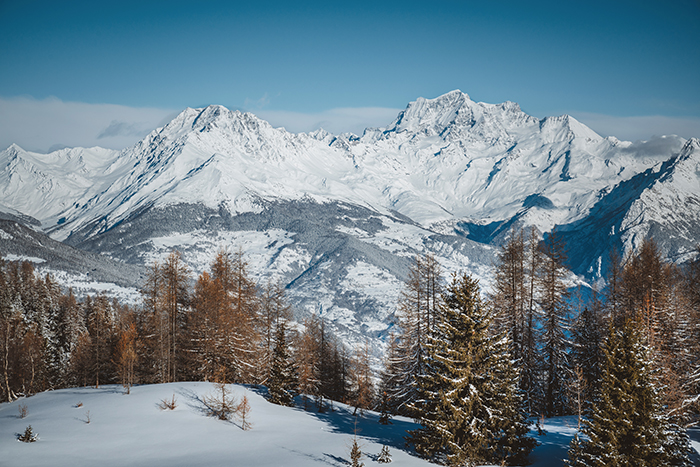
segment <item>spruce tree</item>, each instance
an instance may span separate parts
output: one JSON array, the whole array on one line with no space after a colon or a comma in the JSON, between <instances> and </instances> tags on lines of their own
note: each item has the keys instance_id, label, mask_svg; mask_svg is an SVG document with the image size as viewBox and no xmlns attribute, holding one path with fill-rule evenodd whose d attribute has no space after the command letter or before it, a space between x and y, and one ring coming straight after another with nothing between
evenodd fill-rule
<instances>
[{"instance_id":1,"label":"spruce tree","mask_svg":"<svg viewBox=\"0 0 700 467\"><path fill-rule=\"evenodd\" d=\"M541 313L537 299L540 293L541 283L540 272L542 268L542 255L536 230L531 230L530 238L526 241L523 231L513 229L509 239L502 247L499 253L496 269L496 280L493 291L489 298L489 305L493 308L495 333L506 332L512 343L512 355L520 370L519 386L524 396L528 413L538 413L542 404L541 371L539 319Z\"/></svg>"},{"instance_id":2,"label":"spruce tree","mask_svg":"<svg viewBox=\"0 0 700 467\"><path fill-rule=\"evenodd\" d=\"M426 363L431 371L419 380L423 403L416 406L422 427L409 433L409 440L422 455L445 461L454 466L482 461L512 463L523 462L534 446L534 441L526 436L527 424L518 390L518 374L512 363L509 337L504 333L493 335L490 331L490 316L480 301L478 281L463 274L454 278L444 293L443 304L435 322L435 331L428 341L430 359Z\"/></svg>"},{"instance_id":3,"label":"spruce tree","mask_svg":"<svg viewBox=\"0 0 700 467\"><path fill-rule=\"evenodd\" d=\"M364 463L360 461L362 454L361 450L357 442L357 438L354 437L350 452L351 462L351 467L363 467Z\"/></svg>"},{"instance_id":4,"label":"spruce tree","mask_svg":"<svg viewBox=\"0 0 700 467\"><path fill-rule=\"evenodd\" d=\"M567 380L570 374L570 369L568 359L568 351L569 343L566 335L569 330L567 321L568 309L567 299L568 295L567 287L564 281L567 270L564 265L566 258L563 248L563 244L553 231L543 245L544 263L541 273L542 291L540 299L543 314L542 331L543 346L542 350L544 381L544 412L548 417L564 415L569 404L566 390Z\"/></svg>"},{"instance_id":5,"label":"spruce tree","mask_svg":"<svg viewBox=\"0 0 700 467\"><path fill-rule=\"evenodd\" d=\"M391 463L392 461L391 455L388 446L384 445L383 446L376 460L379 463Z\"/></svg>"},{"instance_id":6,"label":"spruce tree","mask_svg":"<svg viewBox=\"0 0 700 467\"><path fill-rule=\"evenodd\" d=\"M440 267L432 254L415 258L409 272L408 279L398 305L400 334L397 338L395 354L391 356L389 374L392 380L393 387L389 393L400 412L409 415L416 410L415 404L422 404L418 379L424 379L432 371L427 365L426 361L429 357L427 347L427 341L435 329L435 324L439 313L440 293L442 281Z\"/></svg>"},{"instance_id":7,"label":"spruce tree","mask_svg":"<svg viewBox=\"0 0 700 467\"><path fill-rule=\"evenodd\" d=\"M612 328L605 346L599 397L594 401L591 415L585 422L582 432L586 438L575 437L570 447L568 465L596 467L611 466L631 466L650 467L672 465L688 465L676 454L671 454L672 446L679 444L674 436L670 436L672 428L665 420L653 382L648 360L648 353L641 340L639 325L628 319L619 330Z\"/></svg>"},{"instance_id":8,"label":"spruce tree","mask_svg":"<svg viewBox=\"0 0 700 467\"><path fill-rule=\"evenodd\" d=\"M296 390L297 384L296 370L292 359L289 350L286 337L286 322L282 319L277 326L270 375L268 379L268 383L269 395L268 400L276 404L287 406L293 406L293 400Z\"/></svg>"},{"instance_id":9,"label":"spruce tree","mask_svg":"<svg viewBox=\"0 0 700 467\"><path fill-rule=\"evenodd\" d=\"M390 400L388 395L386 391L382 391L380 398L379 405L377 409L380 414L378 421L380 424L387 425L392 424L391 419L391 413Z\"/></svg>"},{"instance_id":10,"label":"spruce tree","mask_svg":"<svg viewBox=\"0 0 700 467\"><path fill-rule=\"evenodd\" d=\"M575 369L573 377L580 380L575 382L586 407L594 398L600 376L602 357L602 349L604 333L601 320L595 303L594 306L584 308L580 313L573 327L572 365Z\"/></svg>"}]
</instances>

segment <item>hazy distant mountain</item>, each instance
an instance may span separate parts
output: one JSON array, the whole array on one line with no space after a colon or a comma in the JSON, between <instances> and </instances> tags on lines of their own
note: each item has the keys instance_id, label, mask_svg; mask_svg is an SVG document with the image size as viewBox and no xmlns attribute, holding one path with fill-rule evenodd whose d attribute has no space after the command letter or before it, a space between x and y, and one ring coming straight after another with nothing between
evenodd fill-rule
<instances>
[{"instance_id":1,"label":"hazy distant mountain","mask_svg":"<svg viewBox=\"0 0 700 467\"><path fill-rule=\"evenodd\" d=\"M219 247L242 248L258 278L284 281L299 312L320 312L350 339L363 335L379 336L386 331L412 255L431 250L448 271L464 269L482 278L482 285L488 287L497 247L513 227L535 226L542 234L556 226L568 243L571 270L590 282L605 274L609 249L627 251L652 234L668 259L681 262L691 257L695 244L700 243L700 140L671 136L635 143L603 138L570 116L536 118L523 113L516 103L490 104L473 102L459 90L435 98L412 101L387 128L367 129L363 135L332 135L322 130L309 134L292 134L252 115L216 106L187 110L131 148L115 151L97 148L64 149L48 154L29 153L14 145L0 153L0 212L37 219L36 228L72 247L140 266L177 247L196 273L205 268Z\"/></svg>"}]
</instances>

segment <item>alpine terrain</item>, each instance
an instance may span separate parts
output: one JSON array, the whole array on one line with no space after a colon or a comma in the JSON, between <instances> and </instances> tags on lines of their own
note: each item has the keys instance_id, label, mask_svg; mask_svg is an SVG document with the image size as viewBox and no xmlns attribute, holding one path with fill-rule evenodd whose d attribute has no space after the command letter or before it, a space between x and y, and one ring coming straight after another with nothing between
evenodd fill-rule
<instances>
[{"instance_id":1,"label":"alpine terrain","mask_svg":"<svg viewBox=\"0 0 700 467\"><path fill-rule=\"evenodd\" d=\"M257 280L282 281L299 318L310 313L317 313L350 343L369 337L378 350L393 321L397 300L414 255L432 252L446 273L462 270L474 274L488 291L498 248L513 229L534 227L541 236L556 229L567 245L571 283L593 284L606 276L610 251L630 252L648 236L654 237L665 259L678 263L690 260L700 239L700 140L666 136L634 143L601 136L568 115L538 119L523 112L516 103L491 104L474 102L462 91L453 91L434 99L417 98L385 128L367 128L363 134L293 133L274 127L253 115L216 106L186 110L135 145L120 151L97 148L62 149L48 154L31 153L14 144L0 153L0 252L5 259L29 259L64 283L85 291L100 290L137 299L149 264L176 248L196 274L206 269L218 249L242 250Z\"/></svg>"}]
</instances>

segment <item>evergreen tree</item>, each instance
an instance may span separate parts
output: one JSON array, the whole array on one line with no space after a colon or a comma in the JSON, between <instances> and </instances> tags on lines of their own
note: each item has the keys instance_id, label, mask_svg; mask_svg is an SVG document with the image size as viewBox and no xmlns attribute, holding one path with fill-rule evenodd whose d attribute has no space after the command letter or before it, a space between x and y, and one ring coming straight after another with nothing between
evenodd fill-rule
<instances>
[{"instance_id":1,"label":"evergreen tree","mask_svg":"<svg viewBox=\"0 0 700 467\"><path fill-rule=\"evenodd\" d=\"M578 386L581 398L587 407L594 399L600 376L602 357L603 333L603 324L597 307L594 302L591 307L584 307L573 326L572 364L574 368L578 369L579 375L571 375L577 380L574 384Z\"/></svg>"},{"instance_id":2,"label":"evergreen tree","mask_svg":"<svg viewBox=\"0 0 700 467\"><path fill-rule=\"evenodd\" d=\"M269 401L280 405L289 406L293 406L293 400L298 382L296 373L296 369L292 360L287 343L286 332L286 325L283 319L277 326L270 375L268 379Z\"/></svg>"},{"instance_id":3,"label":"evergreen tree","mask_svg":"<svg viewBox=\"0 0 700 467\"><path fill-rule=\"evenodd\" d=\"M565 414L569 405L566 388L567 383L570 373L568 358L568 351L569 343L566 336L568 329L567 319L568 311L567 297L568 293L564 279L567 271L565 267L566 256L563 250L563 244L557 236L556 232L552 232L543 245L544 264L541 272L542 292L540 300L543 316L543 346L542 350L544 381L544 411L547 416L556 416Z\"/></svg>"},{"instance_id":4,"label":"evergreen tree","mask_svg":"<svg viewBox=\"0 0 700 467\"><path fill-rule=\"evenodd\" d=\"M351 467L362 467L365 465L361 461L362 452L357 442L357 438L354 437L350 452L351 462Z\"/></svg>"},{"instance_id":5,"label":"evergreen tree","mask_svg":"<svg viewBox=\"0 0 700 467\"><path fill-rule=\"evenodd\" d=\"M382 399L386 404L386 412L392 414L403 413L407 412L403 405L406 403L408 391L405 385L404 379L407 372L405 369L406 363L405 355L407 354L406 350L402 347L403 341L395 334L391 332L388 337L388 346L385 353L379 388L379 392L386 395Z\"/></svg>"},{"instance_id":6,"label":"evergreen tree","mask_svg":"<svg viewBox=\"0 0 700 467\"><path fill-rule=\"evenodd\" d=\"M513 343L512 354L520 369L520 377L519 386L524 395L526 406L528 413L535 413L540 410L542 398L540 356L539 316L540 312L537 298L540 293L540 271L542 267L542 254L539 248L537 232L533 229L530 234L530 238L526 241L523 231L513 229L509 240L504 244L499 253L496 269L496 281L493 292L490 296L490 305L493 309L495 318L494 329L496 333L506 332Z\"/></svg>"},{"instance_id":7,"label":"evergreen tree","mask_svg":"<svg viewBox=\"0 0 700 467\"><path fill-rule=\"evenodd\" d=\"M392 424L391 419L391 409L388 395L386 391L382 391L378 408L376 409L379 411L380 415L378 422L381 424L386 425Z\"/></svg>"},{"instance_id":8,"label":"evergreen tree","mask_svg":"<svg viewBox=\"0 0 700 467\"><path fill-rule=\"evenodd\" d=\"M480 300L478 282L467 275L454 276L444 294L443 303L435 323L436 330L428 342L431 358L427 364L431 369L429 377L420 377L420 394L425 402L416 405L416 410L420 410L418 419L423 427L409 433L409 440L423 456L443 459L454 466L481 461L514 463L523 461L532 449L534 441L526 436L528 429L518 390L518 374L512 363L507 334L493 335L490 331L490 317Z\"/></svg>"},{"instance_id":9,"label":"evergreen tree","mask_svg":"<svg viewBox=\"0 0 700 467\"><path fill-rule=\"evenodd\" d=\"M392 461L391 455L388 446L384 445L383 446L376 460L379 463L391 463Z\"/></svg>"},{"instance_id":10,"label":"evergreen tree","mask_svg":"<svg viewBox=\"0 0 700 467\"><path fill-rule=\"evenodd\" d=\"M257 378L261 384L267 384L267 378L270 374L274 350L276 343L276 330L282 320L292 320L292 310L286 299L284 286L280 283L269 282L261 288L260 305L260 325L261 323L260 336L261 340L260 347L260 356L258 359L258 369L261 375Z\"/></svg>"},{"instance_id":11,"label":"evergreen tree","mask_svg":"<svg viewBox=\"0 0 700 467\"><path fill-rule=\"evenodd\" d=\"M426 346L429 338L434 329L438 314L442 279L439 265L432 255L414 258L407 280L398 305L399 313L399 326L401 330L390 358L387 376L391 378L390 395L400 413L410 414L421 401L419 384L418 380L425 377L431 370L426 367L427 351Z\"/></svg>"},{"instance_id":12,"label":"evergreen tree","mask_svg":"<svg viewBox=\"0 0 700 467\"><path fill-rule=\"evenodd\" d=\"M575 438L572 442L569 453L569 466L631 466L650 467L670 465L688 465L683 463L675 464L670 453L671 440L668 433L671 428L665 421L653 382L648 360L648 354L642 343L639 326L629 319L619 330L612 328L605 347L599 398L594 401L591 415L586 421L582 431L587 439Z\"/></svg>"},{"instance_id":13,"label":"evergreen tree","mask_svg":"<svg viewBox=\"0 0 700 467\"><path fill-rule=\"evenodd\" d=\"M651 368L660 389L660 400L666 414L673 417L675 422L684 424L687 407L686 402L691 398L691 378L688 369L693 367L694 356L688 351L694 347L692 333L692 314L681 285L681 275L675 265L664 262L656 243L651 239L645 239L638 252L629 257L622 271L621 287L625 306L628 310L627 315L638 324L645 344L649 350Z\"/></svg>"}]
</instances>

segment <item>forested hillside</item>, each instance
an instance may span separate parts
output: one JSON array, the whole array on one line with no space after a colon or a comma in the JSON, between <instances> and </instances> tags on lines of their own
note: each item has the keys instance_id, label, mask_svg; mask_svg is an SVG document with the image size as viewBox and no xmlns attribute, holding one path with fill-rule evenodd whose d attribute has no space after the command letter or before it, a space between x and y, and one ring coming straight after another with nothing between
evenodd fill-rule
<instances>
[{"instance_id":1,"label":"forested hillside","mask_svg":"<svg viewBox=\"0 0 700 467\"><path fill-rule=\"evenodd\" d=\"M484 296L477 279L462 272L445 279L438 262L430 254L415 258L397 305L399 311L381 372L372 372L369 345L348 348L327 331L324 320L316 316L298 323L281 286L274 283L257 284L250 278L244 252L219 251L207 270L195 278L176 250L161 263L152 263L139 306L127 306L99 295L78 301L70 290L62 290L50 276L38 277L30 263L4 262L0 268L0 360L2 371L2 400L9 401L49 389L119 383L128 391L132 385L181 381L209 381L267 386L269 401L288 406L297 394L303 395L305 407L326 410L335 400L353 405L357 414L371 408L381 412L380 423L389 423L395 414L411 416L421 427L407 433L407 440L418 455L453 466L473 462L523 464L535 443L527 436L529 419L577 414L583 435L571 444L571 465L597 465L651 458L649 465L688 465L688 442L684 427L698 423L700 410L700 259L681 267L663 261L654 241L646 240L637 253L623 259L613 258L605 289L571 289L567 281L566 254L555 232L539 242L536 233L513 230L494 267L495 287Z\"/></svg>"}]
</instances>

